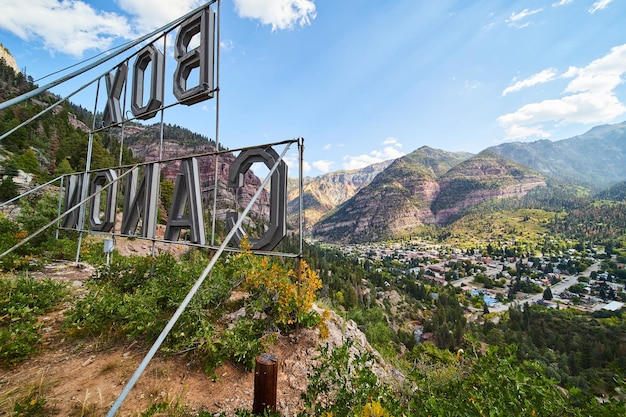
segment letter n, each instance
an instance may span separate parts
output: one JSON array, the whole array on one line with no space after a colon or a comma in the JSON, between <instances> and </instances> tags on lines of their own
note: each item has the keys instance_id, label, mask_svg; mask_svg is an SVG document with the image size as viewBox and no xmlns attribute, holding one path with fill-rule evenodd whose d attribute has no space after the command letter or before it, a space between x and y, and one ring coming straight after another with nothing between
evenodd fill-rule
<instances>
[{"instance_id":1,"label":"letter n","mask_svg":"<svg viewBox=\"0 0 626 417\"><path fill-rule=\"evenodd\" d=\"M174 191L165 234L165 240L175 241L179 239L181 229L190 229L190 241L195 244L204 245L206 240L205 235L203 214L202 209L198 164L196 158L183 159L175 182Z\"/></svg>"},{"instance_id":2,"label":"letter n","mask_svg":"<svg viewBox=\"0 0 626 417\"><path fill-rule=\"evenodd\" d=\"M159 163L152 163L145 166L143 176L140 184L137 188L138 167L134 169L129 175L124 196L124 202L122 226L122 234L130 235L134 235L141 219L141 227L140 236L151 239L155 238L155 234L154 225L156 225L157 213L157 204L160 167Z\"/></svg>"}]
</instances>

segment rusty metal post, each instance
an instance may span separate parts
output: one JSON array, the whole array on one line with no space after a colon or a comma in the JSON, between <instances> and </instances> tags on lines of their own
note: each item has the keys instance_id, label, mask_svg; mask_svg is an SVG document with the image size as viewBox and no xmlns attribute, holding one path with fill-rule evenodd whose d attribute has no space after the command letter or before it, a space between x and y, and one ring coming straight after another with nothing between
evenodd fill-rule
<instances>
[{"instance_id":1,"label":"rusty metal post","mask_svg":"<svg viewBox=\"0 0 626 417\"><path fill-rule=\"evenodd\" d=\"M254 391L253 414L259 415L263 414L266 410L271 411L276 411L277 383L278 370L277 355L270 353L265 353L257 356L256 360L254 386Z\"/></svg>"}]
</instances>

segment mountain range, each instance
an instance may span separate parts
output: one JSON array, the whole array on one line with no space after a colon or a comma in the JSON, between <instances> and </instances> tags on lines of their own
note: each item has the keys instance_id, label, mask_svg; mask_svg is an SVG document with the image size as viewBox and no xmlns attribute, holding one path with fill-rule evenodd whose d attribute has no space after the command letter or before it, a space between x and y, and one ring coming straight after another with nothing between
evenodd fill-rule
<instances>
[{"instance_id":1,"label":"mountain range","mask_svg":"<svg viewBox=\"0 0 626 417\"><path fill-rule=\"evenodd\" d=\"M414 228L428 224L435 225L446 224L465 209L493 198L518 197L523 196L534 187L546 185L545 177L488 149L472 157L424 147L417 150L396 160L368 185L360 190L335 211L319 221L312 229L313 235L324 240L356 242L377 240L408 233Z\"/></svg>"},{"instance_id":2,"label":"mountain range","mask_svg":"<svg viewBox=\"0 0 626 417\"><path fill-rule=\"evenodd\" d=\"M585 134L562 140L506 143L488 148L475 155L464 152L450 152L424 146L400 158L369 166L359 170L333 172L317 177L304 179L303 194L304 224L307 234L320 240L342 242L364 242L406 235L423 226L435 227L450 224L481 204L490 200L525 197L531 190L544 189L548 193L558 191L558 187L575 186L581 193L607 199L623 199L626 193L626 127L625 123L594 127ZM17 131L0 144L0 165L5 176L20 169L46 181L54 176L83 169L87 147L87 132L94 116L86 110L70 103L64 103L42 118ZM95 135L92 168L114 167L118 154L124 156L123 163L171 158L215 151L213 142L179 126L165 125L164 130L164 147L162 156L156 145L160 130L157 125L128 124L123 147L114 131ZM219 160L218 198L224 201L224 206L245 205L261 180L250 172L246 177L246 189L236 196L226 188L228 167L235 157L229 153L223 153ZM0 130L4 133L59 99L47 93L42 96L0 112ZM0 59L0 100L5 100L33 88L32 81L20 74L4 59ZM206 157L200 163L203 191L210 191L214 185L215 160ZM288 200L289 223L295 228L299 205L297 181L290 181ZM265 192L254 209L257 219L268 218L268 200ZM163 178L173 181L178 171L176 162L164 164ZM0 185L0 190L5 197L13 192L5 177Z\"/></svg>"},{"instance_id":3,"label":"mountain range","mask_svg":"<svg viewBox=\"0 0 626 417\"><path fill-rule=\"evenodd\" d=\"M362 242L400 236L424 225L445 225L462 216L465 210L491 199L520 198L536 187L559 187L551 184L570 184L580 187L592 195L613 186L612 191L604 191L607 196L620 196L620 182L626 180L626 123L595 127L585 134L554 142L546 140L524 143L507 143L488 148L476 155L465 153L452 153L427 147L422 147L392 162L370 182L355 190L354 195L334 208L319 203L314 197L323 193L329 173L307 183L306 203L314 207L329 207L325 214L318 211L312 222L308 222L313 237L326 241L349 242ZM341 178L353 184L347 172ZM355 176L361 175L360 171L354 171Z\"/></svg>"},{"instance_id":4,"label":"mountain range","mask_svg":"<svg viewBox=\"0 0 626 417\"><path fill-rule=\"evenodd\" d=\"M617 124L596 126L584 134L567 139L556 141L542 140L534 142L524 142L506 143L490 148L495 152L518 163L529 167L549 177L555 177L597 191L601 190L626 179L626 122Z\"/></svg>"}]
</instances>

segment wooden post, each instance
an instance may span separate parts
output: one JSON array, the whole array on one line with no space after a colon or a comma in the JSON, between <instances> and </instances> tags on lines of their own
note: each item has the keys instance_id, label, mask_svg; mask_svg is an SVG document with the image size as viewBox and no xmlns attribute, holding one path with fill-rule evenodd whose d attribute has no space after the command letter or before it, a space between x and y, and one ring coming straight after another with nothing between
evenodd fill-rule
<instances>
[{"instance_id":1,"label":"wooden post","mask_svg":"<svg viewBox=\"0 0 626 417\"><path fill-rule=\"evenodd\" d=\"M272 411L276 411L277 383L278 368L277 357L275 354L265 353L257 356L256 360L254 386L254 391L253 414L259 415L263 414L266 410Z\"/></svg>"}]
</instances>

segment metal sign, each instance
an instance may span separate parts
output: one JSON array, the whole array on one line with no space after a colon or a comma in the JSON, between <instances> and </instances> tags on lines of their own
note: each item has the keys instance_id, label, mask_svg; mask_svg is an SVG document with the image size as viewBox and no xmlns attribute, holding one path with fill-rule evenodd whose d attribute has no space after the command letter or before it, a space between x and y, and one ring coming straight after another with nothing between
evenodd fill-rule
<instances>
[{"instance_id":1,"label":"metal sign","mask_svg":"<svg viewBox=\"0 0 626 417\"><path fill-rule=\"evenodd\" d=\"M66 176L61 180L58 217L42 228L0 255L3 257L52 225L79 231L77 261L83 232L106 234L104 250L108 260L115 246L114 236L129 236L149 239L156 243L162 168L172 163L179 163L163 237L164 242L179 242L216 248L212 258L155 342L109 411L106 417L113 417L128 394L231 240L236 247L245 234L243 222L261 195L265 196L269 207L269 218L261 235L250 239L254 250L273 251L287 233L287 167L284 158L291 145L297 142L300 166L300 208L299 212L300 246L297 254L273 254L296 257L302 257L302 186L303 142L301 138L261 146L230 151L220 151L218 139L218 113L216 109L215 151L201 155L186 156L179 159L163 160L160 153L158 160L136 166L94 171L90 169L95 132L120 127L122 132L130 118L125 118L126 95L130 90L130 112L134 119L147 120L161 114L161 152L163 147L163 115L168 107L180 104L188 106L219 96L219 90L215 85L217 13L210 7L219 0L212 0L202 7L92 63L58 80L0 104L1 110L40 94L140 45L148 44L132 55L135 59L131 68L132 82L128 81L130 57L96 79L97 85L94 116L97 112L100 81L104 78L106 93L102 127L93 125L90 133L84 173ZM213 245L218 208L218 188L223 185L236 195L238 190L246 186L244 179L255 163L263 164L269 171L243 210L221 209L227 233L219 247ZM177 101L170 105L164 103L166 34L178 28L174 46L176 66L172 76L172 93ZM205 186L200 171L200 158L214 158L213 206L209 208L203 195ZM239 152L230 162L227 184L219 184L219 171L224 170L221 155ZM55 107L51 105L35 116L0 136L1 140ZM211 246L207 245L204 215L205 211L212 215ZM160 36L163 42L163 53L154 44L153 36ZM56 104L61 103L82 90L84 86ZM280 155L275 151L275 146L285 146ZM193 39L199 39L198 46L192 47ZM116 212L123 197L121 213ZM37 188L48 186L57 179ZM84 230L86 222L90 229Z\"/></svg>"}]
</instances>

